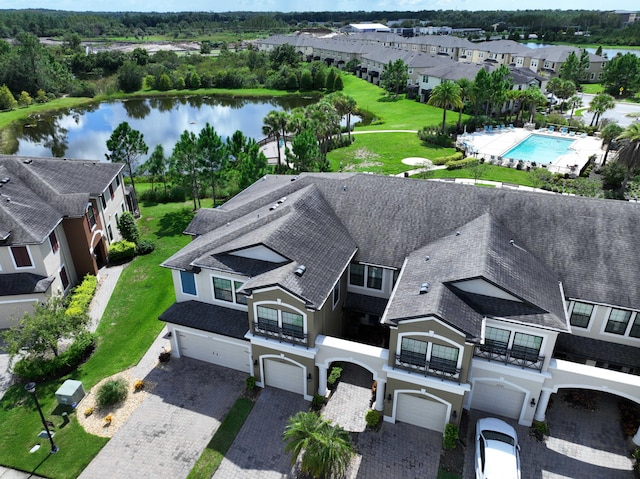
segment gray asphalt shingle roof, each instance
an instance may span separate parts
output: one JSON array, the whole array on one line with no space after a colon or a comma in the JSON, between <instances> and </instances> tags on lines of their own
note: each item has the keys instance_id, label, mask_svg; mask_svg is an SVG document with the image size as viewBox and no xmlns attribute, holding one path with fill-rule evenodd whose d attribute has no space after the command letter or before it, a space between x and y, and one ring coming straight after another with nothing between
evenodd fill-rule
<instances>
[{"instance_id":1,"label":"gray asphalt shingle roof","mask_svg":"<svg viewBox=\"0 0 640 479\"><path fill-rule=\"evenodd\" d=\"M276 221L287 222L299 234L278 236L276 251L293 262L268 272L261 280L261 285L274 281L303 295L314 293L313 286L287 283L296 264L318 260L333 260L333 246L345 240L349 246L339 249L341 259L334 264L316 276L308 269L302 278L314 281L321 277L326 295L340 274L344 259L356 247L355 261L400 269L407 258L407 269L399 279L406 292L398 289L387 314L392 319L431 312L450 322L454 321L470 335L477 335L482 312L493 311L516 321L528 321L541 326L562 329L564 316L559 280L567 297L637 309L640 302L640 257L635 247L636 238L640 236L640 210L633 204L618 201L475 187L455 184L361 174L329 174L314 173L300 175L293 182L289 176L267 176L216 210L199 213L187 230L205 236L209 252L249 233L252 224L268 216L269 220L254 231L261 238L260 228ZM520 305L501 302L485 303L486 311L481 311L475 298L456 289L452 283L462 279L479 277L525 301ZM181 258L183 252L195 247L195 241L167 262L169 267L181 267L206 253L207 247L193 257ZM418 296L419 284L425 281L431 282L430 292L418 301L425 301L423 309L400 294ZM289 206L298 202L305 207L268 211L268 206L282 196L290 197ZM417 267L427 254L433 257L432 281ZM250 229L231 238L226 236L225 229L236 227L234 221ZM437 267L437 258L452 258L450 262ZM457 237L450 238L456 231L467 232Z\"/></svg>"},{"instance_id":2,"label":"gray asphalt shingle roof","mask_svg":"<svg viewBox=\"0 0 640 479\"><path fill-rule=\"evenodd\" d=\"M79 217L83 215L90 197L96 197L106 189L122 169L124 165L80 160L63 160L46 158L8 157L0 156L0 179L9 179L0 188L0 240L10 234L6 244L35 244L43 242L64 216Z\"/></svg>"},{"instance_id":3,"label":"gray asphalt shingle roof","mask_svg":"<svg viewBox=\"0 0 640 479\"><path fill-rule=\"evenodd\" d=\"M200 330L224 335L239 339L243 339L249 329L248 324L248 312L196 301L186 301L184 302L176 302L159 316L159 320Z\"/></svg>"},{"instance_id":4,"label":"gray asphalt shingle roof","mask_svg":"<svg viewBox=\"0 0 640 479\"><path fill-rule=\"evenodd\" d=\"M0 275L0 291L4 297L5 296L39 293L44 293L49 289L51 284L55 278L53 276L47 277L31 273L11 273Z\"/></svg>"}]
</instances>

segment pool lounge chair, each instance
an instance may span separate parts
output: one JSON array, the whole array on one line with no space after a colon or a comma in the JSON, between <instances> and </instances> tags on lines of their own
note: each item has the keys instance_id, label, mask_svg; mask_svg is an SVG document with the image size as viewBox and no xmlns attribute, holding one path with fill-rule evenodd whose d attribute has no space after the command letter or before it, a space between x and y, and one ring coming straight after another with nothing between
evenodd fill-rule
<instances>
[{"instance_id":1,"label":"pool lounge chair","mask_svg":"<svg viewBox=\"0 0 640 479\"><path fill-rule=\"evenodd\" d=\"M509 124L509 128L510 130L514 130L515 129L513 125L514 124Z\"/></svg>"},{"instance_id":2,"label":"pool lounge chair","mask_svg":"<svg viewBox=\"0 0 640 479\"><path fill-rule=\"evenodd\" d=\"M489 127L486 125L484 125L484 132L487 133L489 132Z\"/></svg>"},{"instance_id":3,"label":"pool lounge chair","mask_svg":"<svg viewBox=\"0 0 640 479\"><path fill-rule=\"evenodd\" d=\"M562 127L560 130L560 132L562 135L566 135L568 133L568 129L566 127Z\"/></svg>"},{"instance_id":4,"label":"pool lounge chair","mask_svg":"<svg viewBox=\"0 0 640 479\"><path fill-rule=\"evenodd\" d=\"M549 126L548 129L549 132L552 133L553 133L555 129L554 126Z\"/></svg>"},{"instance_id":5,"label":"pool lounge chair","mask_svg":"<svg viewBox=\"0 0 640 479\"><path fill-rule=\"evenodd\" d=\"M575 136L575 132L574 131L570 131L569 134L569 136Z\"/></svg>"}]
</instances>

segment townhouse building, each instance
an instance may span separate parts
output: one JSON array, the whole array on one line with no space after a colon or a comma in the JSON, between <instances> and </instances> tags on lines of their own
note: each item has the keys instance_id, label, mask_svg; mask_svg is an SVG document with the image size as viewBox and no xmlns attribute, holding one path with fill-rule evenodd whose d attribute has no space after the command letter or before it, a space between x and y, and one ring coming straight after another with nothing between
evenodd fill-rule
<instances>
[{"instance_id":1,"label":"townhouse building","mask_svg":"<svg viewBox=\"0 0 640 479\"><path fill-rule=\"evenodd\" d=\"M186 230L193 241L161 264L172 271L176 302L160 316L171 333L172 353L226 366L255 376L260 387L273 386L294 392L308 399L327 392L327 375L335 362L355 364L366 370L377 384L373 406L389 422L402 421L442 432L448 422L459 424L464 409L476 409L512 418L525 426L544 418L552 395L567 388L603 391L640 403L640 257L634 243L640 232L638 206L626 202L485 188L365 174L308 174L296 176L266 176L219 208L200 210Z\"/></svg>"},{"instance_id":2,"label":"townhouse building","mask_svg":"<svg viewBox=\"0 0 640 479\"><path fill-rule=\"evenodd\" d=\"M108 259L108 244L121 239L117 226L118 216L129 209L122 175L123 165L92 161L6 156L0 156L0 329L9 327L37 302L44 302L50 295L64 295L87 274L97 274L100 267L105 265Z\"/></svg>"}]
</instances>

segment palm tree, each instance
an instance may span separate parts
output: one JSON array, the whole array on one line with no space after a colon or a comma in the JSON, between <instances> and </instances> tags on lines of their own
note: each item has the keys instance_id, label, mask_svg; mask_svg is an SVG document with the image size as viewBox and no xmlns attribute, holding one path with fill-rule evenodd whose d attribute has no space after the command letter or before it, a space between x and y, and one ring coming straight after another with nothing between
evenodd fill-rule
<instances>
[{"instance_id":1,"label":"palm tree","mask_svg":"<svg viewBox=\"0 0 640 479\"><path fill-rule=\"evenodd\" d=\"M569 119L569 123L570 123L573 117L576 108L580 108L583 104L582 99L581 97L577 95L572 95L567 101L567 106L570 110L571 111Z\"/></svg>"},{"instance_id":2,"label":"palm tree","mask_svg":"<svg viewBox=\"0 0 640 479\"><path fill-rule=\"evenodd\" d=\"M526 90L527 94L526 100L529 104L529 117L528 122L531 123L535 115L538 106L546 104L548 101L547 97L543 94L539 88L535 87L530 87Z\"/></svg>"},{"instance_id":3,"label":"palm tree","mask_svg":"<svg viewBox=\"0 0 640 479\"><path fill-rule=\"evenodd\" d=\"M602 141L602 146L606 148L604 157L602 163L603 167L606 163L608 154L612 147L612 145L616 139L624 130L621 126L614 122L608 123L601 129L600 133L600 137Z\"/></svg>"},{"instance_id":4,"label":"palm tree","mask_svg":"<svg viewBox=\"0 0 640 479\"><path fill-rule=\"evenodd\" d=\"M262 131L265 136L270 137L275 137L277 146L278 156L278 166L281 167L281 154L280 141L282 137L284 142L284 146L286 146L286 131L288 116L287 112L274 110L267 114L263 121Z\"/></svg>"},{"instance_id":5,"label":"palm tree","mask_svg":"<svg viewBox=\"0 0 640 479\"><path fill-rule=\"evenodd\" d=\"M463 104L459 109L458 121L457 125L460 129L462 118L464 108L464 104L469 101L472 93L473 86L473 82L466 78L461 78L455 81L460 88L460 98Z\"/></svg>"},{"instance_id":6,"label":"palm tree","mask_svg":"<svg viewBox=\"0 0 640 479\"><path fill-rule=\"evenodd\" d=\"M346 116L346 126L348 134L349 143L351 143L351 116L356 112L357 108L357 103L353 98L342 93L338 92L339 93L334 93L329 96L336 110L341 118Z\"/></svg>"},{"instance_id":7,"label":"palm tree","mask_svg":"<svg viewBox=\"0 0 640 479\"><path fill-rule=\"evenodd\" d=\"M450 81L443 81L433 89L427 103L428 105L438 107L443 109L442 134L445 134L447 108L451 107L462 108L463 104L461 97L461 88L457 83Z\"/></svg>"},{"instance_id":8,"label":"palm tree","mask_svg":"<svg viewBox=\"0 0 640 479\"><path fill-rule=\"evenodd\" d=\"M633 123L627 127L616 139L620 144L617 157L617 161L626 167L626 173L622 185L623 192L625 190L631 175L640 165L640 123Z\"/></svg>"},{"instance_id":9,"label":"palm tree","mask_svg":"<svg viewBox=\"0 0 640 479\"><path fill-rule=\"evenodd\" d=\"M594 116L593 116L591 121L590 126L597 125L599 121L602 114L606 111L615 107L615 100L613 96L605 93L600 93L593 98L587 111L590 112L594 112Z\"/></svg>"},{"instance_id":10,"label":"palm tree","mask_svg":"<svg viewBox=\"0 0 640 479\"><path fill-rule=\"evenodd\" d=\"M325 478L335 476L340 477L344 476L354 452L348 432L339 426L332 426L330 422L321 418L318 414L311 412L300 412L290 417L282 437L286 441L285 452L292 453L292 464L296 463L298 457L302 454L301 463L301 472L310 475L315 478Z\"/></svg>"}]
</instances>

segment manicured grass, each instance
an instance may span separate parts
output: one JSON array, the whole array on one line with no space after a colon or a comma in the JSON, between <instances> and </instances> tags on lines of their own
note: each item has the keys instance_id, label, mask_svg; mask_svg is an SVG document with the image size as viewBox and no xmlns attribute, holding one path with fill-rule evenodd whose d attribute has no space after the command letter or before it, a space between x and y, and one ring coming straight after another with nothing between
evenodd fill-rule
<instances>
[{"instance_id":1,"label":"manicured grass","mask_svg":"<svg viewBox=\"0 0 640 479\"><path fill-rule=\"evenodd\" d=\"M344 93L350 96L356 100L358 108L365 110L373 114L376 119L370 126L357 126L356 130L382 130L386 129L397 130L419 130L426 126L441 126L443 113L441 109L432 107L414 100L408 100L401 96L395 101L389 100L384 94L383 89L353 75L343 75ZM455 124L458 119L458 113L453 111L447 111L447 124Z\"/></svg>"},{"instance_id":2,"label":"manicured grass","mask_svg":"<svg viewBox=\"0 0 640 479\"><path fill-rule=\"evenodd\" d=\"M439 469L437 479L462 479L460 478L462 477L457 474Z\"/></svg>"},{"instance_id":3,"label":"manicured grass","mask_svg":"<svg viewBox=\"0 0 640 479\"><path fill-rule=\"evenodd\" d=\"M522 170L518 170L514 168L509 168L492 165L487 165L486 169L482 175L478 180L478 185L480 185L485 181L493 181L533 187L534 185L531 179L529 172ZM429 173L429 178L474 178L474 174L471 170L467 169L449 170L443 169L441 170L435 170Z\"/></svg>"},{"instance_id":4,"label":"manicured grass","mask_svg":"<svg viewBox=\"0 0 640 479\"><path fill-rule=\"evenodd\" d=\"M170 271L158 266L162 261L189 242L189 238L181 234L191 217L190 203L141 206L142 217L138 223L143 237L156 242L156 250L149 255L136 258L124 270L96 333L98 338L96 351L88 361L72 374L54 381L39 383L37 392L44 415L56 425L55 443L61 448L57 454L49 455L48 441L35 437L42 429L39 417L32 400L24 390L21 383L10 388L0 403L0 464L14 468L57 479L75 479L108 440L88 434L80 426L73 410L69 410L69 423L62 427L62 408L57 405L54 393L67 378L81 380L86 392L100 380L136 364L157 336L163 325L157 318L175 299ZM29 449L38 442L42 444L41 449L30 455Z\"/></svg>"},{"instance_id":5,"label":"manicured grass","mask_svg":"<svg viewBox=\"0 0 640 479\"><path fill-rule=\"evenodd\" d=\"M252 409L254 404L249 398L238 398L234 404L187 477L187 479L198 479L211 478L219 466L222 460L239 432Z\"/></svg>"},{"instance_id":6,"label":"manicured grass","mask_svg":"<svg viewBox=\"0 0 640 479\"><path fill-rule=\"evenodd\" d=\"M451 148L426 147L415 133L393 132L391 133L370 133L353 135L355 141L348 147L331 151L328 155L332 171L337 172L342 162L343 171L371 172L386 175L398 174L418 167L404 164L400 160L410 157L417 157L431 159L453 154L455 150Z\"/></svg>"},{"instance_id":7,"label":"manicured grass","mask_svg":"<svg viewBox=\"0 0 640 479\"><path fill-rule=\"evenodd\" d=\"M595 94L602 93L604 90L602 84L596 83L593 84L589 83L584 83L586 84L581 84L581 87L584 93L591 94Z\"/></svg>"}]
</instances>

